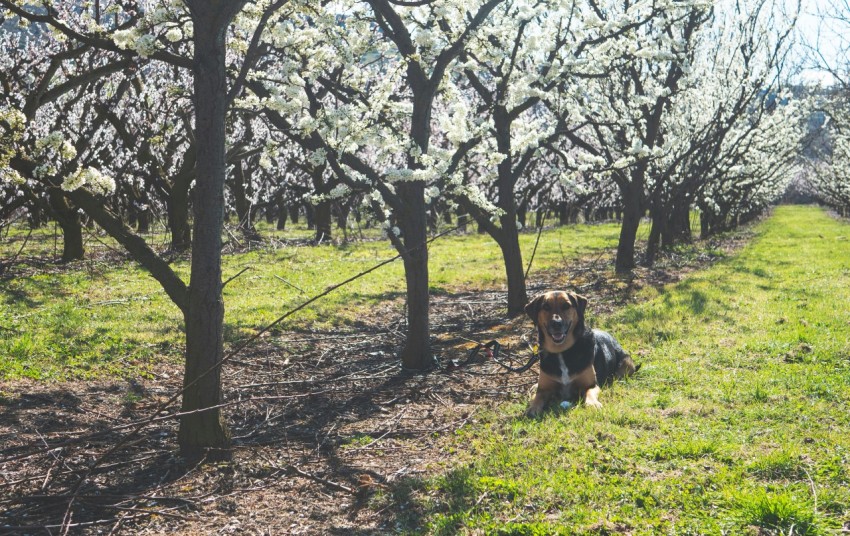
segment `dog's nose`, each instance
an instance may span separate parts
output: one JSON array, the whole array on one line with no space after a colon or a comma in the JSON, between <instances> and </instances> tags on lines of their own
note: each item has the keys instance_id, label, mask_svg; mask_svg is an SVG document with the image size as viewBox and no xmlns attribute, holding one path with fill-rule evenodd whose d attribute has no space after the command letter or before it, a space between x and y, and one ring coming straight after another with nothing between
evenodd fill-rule
<instances>
[{"instance_id":1,"label":"dog's nose","mask_svg":"<svg viewBox=\"0 0 850 536\"><path fill-rule=\"evenodd\" d=\"M559 326L563 325L563 319L558 315L554 315L552 318L552 322L554 326Z\"/></svg>"}]
</instances>

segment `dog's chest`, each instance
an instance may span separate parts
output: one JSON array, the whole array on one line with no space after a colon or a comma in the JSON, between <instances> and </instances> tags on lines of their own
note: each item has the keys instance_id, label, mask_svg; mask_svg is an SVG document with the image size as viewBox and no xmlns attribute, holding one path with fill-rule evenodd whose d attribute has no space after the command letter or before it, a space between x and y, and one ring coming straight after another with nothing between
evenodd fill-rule
<instances>
[{"instance_id":1,"label":"dog's chest","mask_svg":"<svg viewBox=\"0 0 850 536\"><path fill-rule=\"evenodd\" d=\"M566 385L570 382L570 375L579 371L577 370L570 370L569 366L562 353L556 354L547 354L541 358L541 370L554 379L558 380L561 384Z\"/></svg>"}]
</instances>

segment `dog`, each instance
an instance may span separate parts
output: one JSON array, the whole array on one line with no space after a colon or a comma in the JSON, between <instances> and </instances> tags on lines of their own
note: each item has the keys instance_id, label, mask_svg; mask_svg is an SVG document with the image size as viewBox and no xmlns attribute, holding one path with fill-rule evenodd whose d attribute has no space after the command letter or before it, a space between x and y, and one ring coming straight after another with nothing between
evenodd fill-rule
<instances>
[{"instance_id":1,"label":"dog","mask_svg":"<svg viewBox=\"0 0 850 536\"><path fill-rule=\"evenodd\" d=\"M581 295L559 291L553 291L539 295L526 305L525 311L538 329L540 367L537 390L526 414L535 417L556 399L565 400L575 403L583 400L585 405L596 408L603 407L599 401L600 385L634 374L639 368L613 336L605 331L585 328L584 315L588 300Z\"/></svg>"}]
</instances>

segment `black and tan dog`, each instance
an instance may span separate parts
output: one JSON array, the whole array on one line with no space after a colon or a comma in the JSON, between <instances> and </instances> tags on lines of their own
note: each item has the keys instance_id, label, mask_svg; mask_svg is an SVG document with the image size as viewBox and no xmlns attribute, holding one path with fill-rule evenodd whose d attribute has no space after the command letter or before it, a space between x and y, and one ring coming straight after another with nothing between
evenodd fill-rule
<instances>
[{"instance_id":1,"label":"black and tan dog","mask_svg":"<svg viewBox=\"0 0 850 536\"><path fill-rule=\"evenodd\" d=\"M536 416L550 403L556 400L567 400L574 403L583 400L587 406L601 408L598 398L600 386L614 379L629 376L639 368L613 337L607 332L585 328L584 315L588 299L579 295L562 291L553 291L538 296L527 305L525 310L538 329L539 341L540 372L536 394L527 412L529 416Z\"/></svg>"}]
</instances>

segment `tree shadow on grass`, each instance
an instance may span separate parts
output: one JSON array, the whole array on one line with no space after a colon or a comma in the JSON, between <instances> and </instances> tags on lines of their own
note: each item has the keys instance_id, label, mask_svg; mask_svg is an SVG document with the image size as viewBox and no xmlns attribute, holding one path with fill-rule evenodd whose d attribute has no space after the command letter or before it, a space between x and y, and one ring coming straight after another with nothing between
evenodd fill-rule
<instances>
[{"instance_id":1,"label":"tree shadow on grass","mask_svg":"<svg viewBox=\"0 0 850 536\"><path fill-rule=\"evenodd\" d=\"M404 316L394 302L383 302L345 329L318 329L306 324L275 337L264 338L232 359L224 369L225 414L234 438L234 462L196 468L186 466L175 454L176 421L156 421L104 458L94 471L86 473L92 462L107 453L126 432L113 429L152 414L160 401L179 391L179 366L163 364L152 378L129 383L65 384L61 387L20 385L2 401L0 467L3 473L0 523L5 526L60 525L69 511L73 523L102 522L105 527L145 528L160 533L175 531L206 533L217 531L336 534L383 534L400 530L420 531L424 523L436 522L435 530L450 534L462 520L458 517L476 504L482 491L469 466L454 467L454 435L494 404L517 403L519 415L536 380L535 373L507 374L484 354L479 362L465 363L474 341L501 340L504 357L525 361L525 336L534 331L526 318L510 319L503 316L505 293L472 290L433 297L432 312L435 353L442 357L440 368L427 374L402 373L395 353L404 341ZM533 290L564 286L593 295L595 310L608 311L644 286L636 278L628 281L563 273L539 274L529 287ZM447 467L440 502L429 502L427 495L432 476ZM692 308L708 311L705 298L693 295ZM448 368L451 359L462 365ZM85 441L67 441L85 435Z\"/></svg>"}]
</instances>

